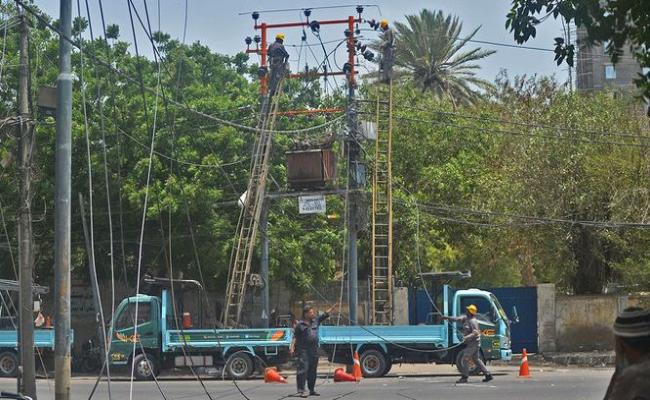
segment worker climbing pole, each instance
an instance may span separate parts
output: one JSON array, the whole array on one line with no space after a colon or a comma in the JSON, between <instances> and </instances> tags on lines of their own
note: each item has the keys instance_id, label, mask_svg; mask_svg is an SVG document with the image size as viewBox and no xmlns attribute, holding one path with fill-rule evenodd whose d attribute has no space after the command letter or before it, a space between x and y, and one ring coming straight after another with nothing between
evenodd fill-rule
<instances>
[{"instance_id":1,"label":"worker climbing pole","mask_svg":"<svg viewBox=\"0 0 650 400\"><path fill-rule=\"evenodd\" d=\"M376 128L375 159L373 171L372 204L372 309L371 322L376 325L390 325L393 321L392 293L393 289L393 273L392 264L393 248L392 197L392 132L393 102L392 79L393 35L386 20L381 20L380 27L383 32L382 36L380 68L380 78L376 86Z\"/></svg>"}]
</instances>

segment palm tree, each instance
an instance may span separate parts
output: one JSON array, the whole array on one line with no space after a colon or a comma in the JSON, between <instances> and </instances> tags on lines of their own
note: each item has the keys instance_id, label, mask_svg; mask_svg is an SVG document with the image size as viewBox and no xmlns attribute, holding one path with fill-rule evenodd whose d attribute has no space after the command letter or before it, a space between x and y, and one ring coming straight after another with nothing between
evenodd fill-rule
<instances>
[{"instance_id":1,"label":"palm tree","mask_svg":"<svg viewBox=\"0 0 650 400\"><path fill-rule=\"evenodd\" d=\"M395 22L395 80L409 79L423 91L430 91L439 98L448 97L456 104L472 104L476 98L481 97L482 91L492 89L492 84L476 76L476 70L480 69L479 65L473 63L496 52L477 48L467 51L463 48L478 31L479 27L465 37L461 37L462 24L457 17L449 15L445 17L441 10L436 13L425 8L417 15L406 15L406 23Z\"/></svg>"}]
</instances>

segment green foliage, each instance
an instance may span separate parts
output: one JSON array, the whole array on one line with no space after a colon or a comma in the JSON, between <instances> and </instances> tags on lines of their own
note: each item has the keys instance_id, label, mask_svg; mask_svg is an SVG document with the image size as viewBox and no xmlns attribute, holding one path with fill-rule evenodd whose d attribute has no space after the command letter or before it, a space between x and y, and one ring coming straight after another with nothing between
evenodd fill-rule
<instances>
[{"instance_id":1,"label":"green foliage","mask_svg":"<svg viewBox=\"0 0 650 400\"><path fill-rule=\"evenodd\" d=\"M650 67L650 16L647 1L597 0L513 0L511 9L507 16L506 27L512 32L517 43L522 44L535 37L537 26L551 15L554 19L561 18L568 23L573 23L577 26L586 30L589 44L608 42L606 50L613 63L616 63L624 47L628 46L642 67ZM563 38L555 38L555 59L559 65L565 61L570 67L574 64L575 45L565 42ZM640 74L636 82L646 99L650 99L650 72Z\"/></svg>"},{"instance_id":2,"label":"green foliage","mask_svg":"<svg viewBox=\"0 0 650 400\"><path fill-rule=\"evenodd\" d=\"M445 16L440 10L436 13L425 8L417 15L406 15L407 23L395 22L395 64L402 71L396 76L411 79L416 87L423 91L428 91L438 98L448 98L459 104L471 104L481 98L481 90L488 90L492 87L488 82L476 76L476 71L480 68L475 62L496 52L478 49L466 50L466 45L481 28L476 28L469 35L461 36L462 24L458 18L451 15Z\"/></svg>"}]
</instances>

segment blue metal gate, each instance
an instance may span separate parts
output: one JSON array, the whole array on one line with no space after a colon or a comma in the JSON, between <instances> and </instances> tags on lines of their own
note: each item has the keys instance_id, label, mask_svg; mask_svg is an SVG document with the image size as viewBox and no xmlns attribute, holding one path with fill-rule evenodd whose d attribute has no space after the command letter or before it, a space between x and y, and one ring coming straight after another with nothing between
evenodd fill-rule
<instances>
[{"instance_id":1,"label":"blue metal gate","mask_svg":"<svg viewBox=\"0 0 650 400\"><path fill-rule=\"evenodd\" d=\"M538 348L537 309L537 292L535 287L510 287L508 288L485 288L496 296L509 317L514 318L512 314L513 306L516 306L520 322L511 324L512 347L513 353L520 353L524 347L529 352L537 352ZM409 290L409 322L413 325L427 323L427 317L432 310L430 302L424 290L420 288L416 290L412 289Z\"/></svg>"},{"instance_id":2,"label":"blue metal gate","mask_svg":"<svg viewBox=\"0 0 650 400\"><path fill-rule=\"evenodd\" d=\"M537 305L537 292L536 287L511 287L509 288L490 288L486 289L495 295L510 318L513 318L512 311L514 306L516 306L520 322L511 324L512 348L513 353L520 353L524 347L529 352L538 352Z\"/></svg>"}]
</instances>

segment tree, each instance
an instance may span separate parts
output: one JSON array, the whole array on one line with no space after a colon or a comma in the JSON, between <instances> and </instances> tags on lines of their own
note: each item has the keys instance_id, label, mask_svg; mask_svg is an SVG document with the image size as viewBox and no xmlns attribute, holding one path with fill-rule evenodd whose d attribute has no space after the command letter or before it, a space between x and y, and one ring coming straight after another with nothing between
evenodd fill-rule
<instances>
[{"instance_id":1,"label":"tree","mask_svg":"<svg viewBox=\"0 0 650 400\"><path fill-rule=\"evenodd\" d=\"M458 17L449 15L445 17L441 11L435 12L424 8L418 15L406 15L407 24L396 22L395 51L396 76L410 79L421 91L429 91L439 98L447 97L457 104L471 104L481 97L480 90L487 90L491 88L490 83L477 77L475 73L480 67L475 62L496 52L477 48L466 51L465 46L478 31L480 26L465 37L461 37L462 25Z\"/></svg>"},{"instance_id":2,"label":"tree","mask_svg":"<svg viewBox=\"0 0 650 400\"><path fill-rule=\"evenodd\" d=\"M569 23L585 28L587 32L587 39L590 44L609 42L606 49L613 63L616 63L624 46L629 45L632 52L642 67L650 67L650 17L647 1L595 0L513 0L511 9L507 16L506 25L514 35L515 41L521 45L536 35L536 27L550 16L556 19L560 17ZM555 59L559 65L564 61L572 67L575 49L573 44L564 42L564 38L555 38ZM644 98L650 102L650 71L646 71L636 81L637 86L642 89Z\"/></svg>"}]
</instances>

